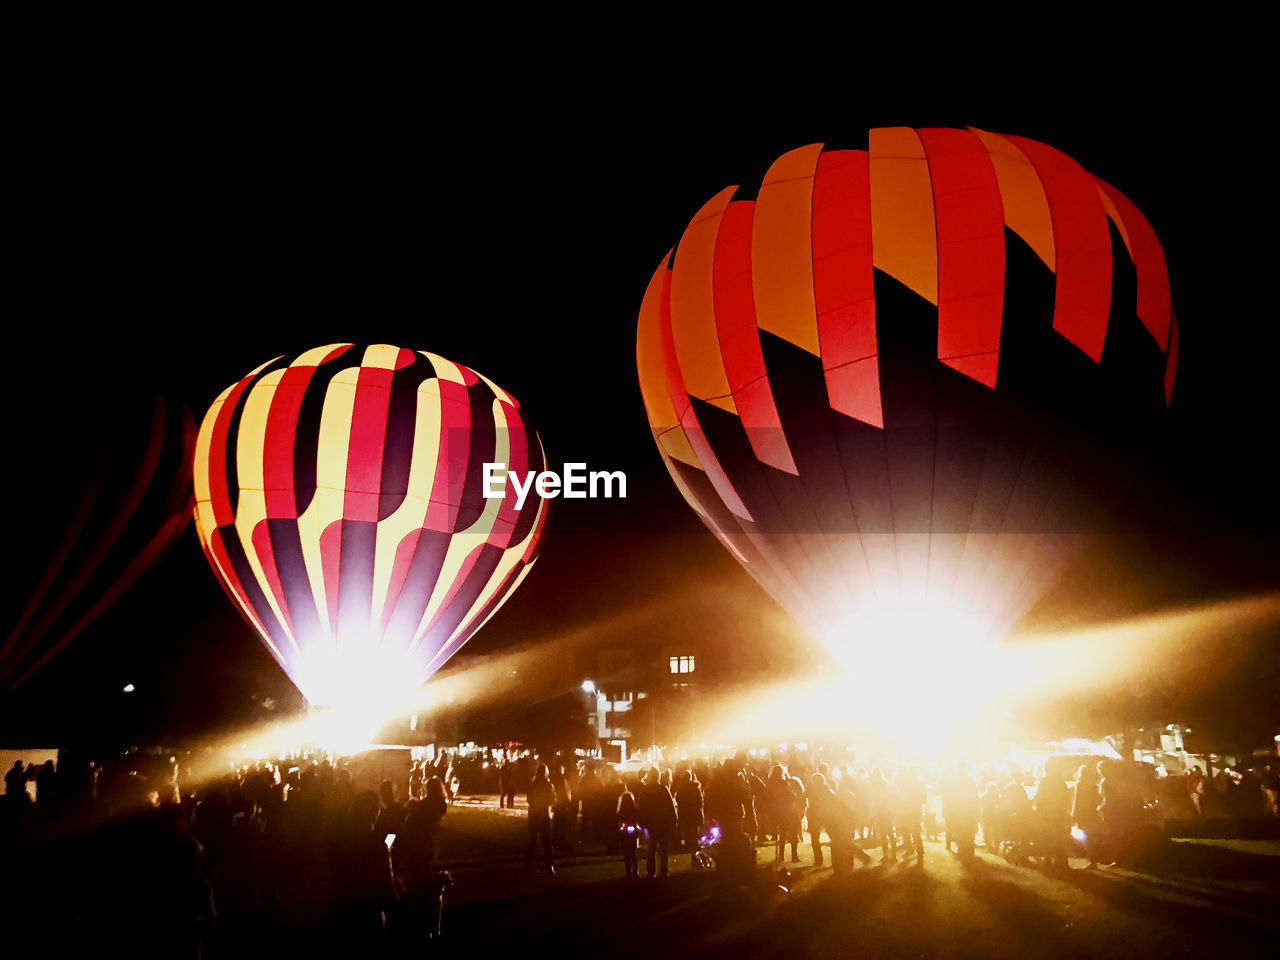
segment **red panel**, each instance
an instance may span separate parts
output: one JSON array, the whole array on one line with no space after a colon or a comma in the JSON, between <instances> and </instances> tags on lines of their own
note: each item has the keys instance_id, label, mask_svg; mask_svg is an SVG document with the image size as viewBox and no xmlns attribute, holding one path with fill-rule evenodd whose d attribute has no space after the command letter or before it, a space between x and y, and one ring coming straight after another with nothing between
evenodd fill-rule
<instances>
[{"instance_id":1,"label":"red panel","mask_svg":"<svg viewBox=\"0 0 1280 960\"><path fill-rule=\"evenodd\" d=\"M398 352L395 364L395 370L402 369L412 364L416 356L416 352L402 347Z\"/></svg>"},{"instance_id":2,"label":"red panel","mask_svg":"<svg viewBox=\"0 0 1280 960\"><path fill-rule=\"evenodd\" d=\"M667 376L668 390L681 424L702 468L728 508L737 515L750 520L750 515L715 456L701 429L684 385L676 357L671 325L670 300L671 272L669 268L664 272L660 302L659 332Z\"/></svg>"},{"instance_id":3,"label":"red panel","mask_svg":"<svg viewBox=\"0 0 1280 960\"><path fill-rule=\"evenodd\" d=\"M713 265L713 292L717 332L729 386L753 452L760 461L795 475L797 470L783 431L767 378L757 330L751 271L751 235L754 201L731 202L722 217L716 243Z\"/></svg>"},{"instance_id":4,"label":"red panel","mask_svg":"<svg viewBox=\"0 0 1280 960\"><path fill-rule=\"evenodd\" d=\"M296 423L305 390L315 367L289 367L284 373L277 387L269 410L264 440L263 469L266 509L268 518L297 518L293 468Z\"/></svg>"},{"instance_id":5,"label":"red panel","mask_svg":"<svg viewBox=\"0 0 1280 960\"><path fill-rule=\"evenodd\" d=\"M1106 333L1111 287L1111 249L1106 215L1092 177L1073 160L1054 148L1022 137L1008 136L1032 163L1044 187L1051 211L1056 252L1056 289L1053 327L1096 362L1100 360Z\"/></svg>"},{"instance_id":6,"label":"red panel","mask_svg":"<svg viewBox=\"0 0 1280 960\"><path fill-rule=\"evenodd\" d=\"M359 371L353 407L349 442L343 515L345 519L377 522L387 415L393 370L363 367Z\"/></svg>"},{"instance_id":7,"label":"red panel","mask_svg":"<svg viewBox=\"0 0 1280 960\"><path fill-rule=\"evenodd\" d=\"M992 388L996 385L1004 290L1004 211L994 167L982 140L967 130L923 129L918 131L929 161L933 192L938 244L938 357L942 362Z\"/></svg>"},{"instance_id":8,"label":"red panel","mask_svg":"<svg viewBox=\"0 0 1280 960\"><path fill-rule=\"evenodd\" d=\"M876 341L869 155L866 151L848 150L822 153L819 158L813 196L813 271L820 351L831 408L870 424L883 428Z\"/></svg>"},{"instance_id":9,"label":"red panel","mask_svg":"<svg viewBox=\"0 0 1280 960\"><path fill-rule=\"evenodd\" d=\"M342 355L352 348L353 344L338 344L318 362L317 366L325 364Z\"/></svg>"},{"instance_id":10,"label":"red panel","mask_svg":"<svg viewBox=\"0 0 1280 960\"><path fill-rule=\"evenodd\" d=\"M994 388L996 383L998 366L998 353L988 352L965 357L953 357L945 360L947 365L977 381Z\"/></svg>"},{"instance_id":11,"label":"red panel","mask_svg":"<svg viewBox=\"0 0 1280 960\"><path fill-rule=\"evenodd\" d=\"M241 396L254 377L250 374L233 387L220 409L211 434L208 461L211 506L214 512L214 525L220 527L234 522L234 514L231 505L226 472L224 467L231 419Z\"/></svg>"},{"instance_id":12,"label":"red panel","mask_svg":"<svg viewBox=\"0 0 1280 960\"><path fill-rule=\"evenodd\" d=\"M1170 403L1175 378L1178 359L1178 327L1176 319L1176 312L1170 316L1170 335L1164 383L1166 404Z\"/></svg>"},{"instance_id":13,"label":"red panel","mask_svg":"<svg viewBox=\"0 0 1280 960\"><path fill-rule=\"evenodd\" d=\"M431 496L424 524L424 528L449 533L453 532L464 485L469 454L470 412L469 400L466 387L453 381L438 380L440 395L441 433Z\"/></svg>"},{"instance_id":14,"label":"red panel","mask_svg":"<svg viewBox=\"0 0 1280 960\"><path fill-rule=\"evenodd\" d=\"M824 371L832 408L883 429L883 419L877 357L872 357Z\"/></svg>"},{"instance_id":15,"label":"red panel","mask_svg":"<svg viewBox=\"0 0 1280 960\"><path fill-rule=\"evenodd\" d=\"M336 520L328 525L321 533L320 542L321 561L330 623L336 626L338 622L338 610L342 520Z\"/></svg>"},{"instance_id":16,"label":"red panel","mask_svg":"<svg viewBox=\"0 0 1280 960\"><path fill-rule=\"evenodd\" d=\"M263 572L263 576L276 601L284 619L284 623L291 637L296 635L285 595L282 587L271 541L267 521L263 520L256 524L252 533L252 542Z\"/></svg>"},{"instance_id":17,"label":"red panel","mask_svg":"<svg viewBox=\"0 0 1280 960\"><path fill-rule=\"evenodd\" d=\"M1151 226L1135 205L1120 192L1101 180L1097 180L1098 185L1106 192L1122 218L1132 250L1132 259L1136 268L1137 290L1136 312L1139 318L1163 348L1169 338L1171 307L1169 282L1163 250Z\"/></svg>"}]
</instances>

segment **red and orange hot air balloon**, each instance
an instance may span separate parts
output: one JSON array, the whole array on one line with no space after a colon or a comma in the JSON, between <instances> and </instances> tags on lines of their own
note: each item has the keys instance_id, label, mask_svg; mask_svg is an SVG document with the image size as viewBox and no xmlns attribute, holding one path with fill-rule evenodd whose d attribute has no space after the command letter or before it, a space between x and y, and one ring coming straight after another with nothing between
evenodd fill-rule
<instances>
[{"instance_id":1,"label":"red and orange hot air balloon","mask_svg":"<svg viewBox=\"0 0 1280 960\"><path fill-rule=\"evenodd\" d=\"M195 458L196 524L201 544L217 578L311 705L380 710L388 717L485 623L532 567L546 520L546 503L536 496L517 509L513 490L501 498L485 498L483 464L498 463L518 472L544 469L540 440L524 421L515 398L480 374L433 354L386 345L359 346L345 343L323 346L268 362L223 391L208 410L198 435Z\"/></svg>"},{"instance_id":2,"label":"red and orange hot air balloon","mask_svg":"<svg viewBox=\"0 0 1280 960\"><path fill-rule=\"evenodd\" d=\"M1123 194L1050 145L981 130L876 128L850 150L807 145L779 156L758 185L730 186L705 203L651 279L641 304L637 340L638 377L656 444L681 493L731 553L811 633L852 669L926 661L998 641L1041 594L1074 543L1115 521L1115 508L1144 493L1129 461L1157 433L1174 384L1178 342L1164 255L1150 224Z\"/></svg>"}]
</instances>

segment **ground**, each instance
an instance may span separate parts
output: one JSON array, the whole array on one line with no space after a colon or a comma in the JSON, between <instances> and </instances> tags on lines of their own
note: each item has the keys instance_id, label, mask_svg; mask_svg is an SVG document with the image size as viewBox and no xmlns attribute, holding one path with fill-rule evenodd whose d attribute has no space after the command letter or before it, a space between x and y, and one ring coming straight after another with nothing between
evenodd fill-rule
<instances>
[{"instance_id":1,"label":"ground","mask_svg":"<svg viewBox=\"0 0 1280 960\"><path fill-rule=\"evenodd\" d=\"M691 871L689 854L673 856L670 879L623 880L621 860L591 853L558 859L556 875L523 869L526 829L523 811L499 811L492 797L464 797L454 804L444 822L439 861L456 877L444 915L445 941L482 957L500 951L547 953L561 958L581 956L744 957L844 957L852 955L927 957L1116 957L1213 956L1280 943L1280 843L1269 841L1169 841L1133 869L1065 870L1014 866L982 850L968 863L946 852L940 842L927 842L923 865L879 865L879 850L872 851L872 866L858 869L852 877L833 880L831 868L815 868L809 847L801 848L802 863L787 865L794 873L790 895L775 889L752 896L727 890L716 875ZM757 855L762 869L773 868L774 850L763 846Z\"/></svg>"}]
</instances>

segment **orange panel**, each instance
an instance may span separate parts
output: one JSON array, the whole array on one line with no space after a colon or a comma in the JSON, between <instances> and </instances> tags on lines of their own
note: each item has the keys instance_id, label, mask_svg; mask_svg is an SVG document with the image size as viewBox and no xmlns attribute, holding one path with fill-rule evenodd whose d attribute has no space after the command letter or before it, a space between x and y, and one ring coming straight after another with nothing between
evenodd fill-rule
<instances>
[{"instance_id":1,"label":"orange panel","mask_svg":"<svg viewBox=\"0 0 1280 960\"><path fill-rule=\"evenodd\" d=\"M757 198L751 242L751 260L753 292L759 328L774 334L816 356L820 353L812 273L811 210L814 177L822 144L812 144L788 152L777 159L766 174Z\"/></svg>"},{"instance_id":2,"label":"orange panel","mask_svg":"<svg viewBox=\"0 0 1280 960\"><path fill-rule=\"evenodd\" d=\"M974 128L969 129L982 140L989 151L1003 202L1005 225L1025 241L1051 270L1056 270L1056 256L1051 215L1047 198L1039 178L1029 160L1013 143L1001 136Z\"/></svg>"},{"instance_id":3,"label":"orange panel","mask_svg":"<svg viewBox=\"0 0 1280 960\"><path fill-rule=\"evenodd\" d=\"M650 280L641 304L637 334L637 371L643 400L655 438L662 435L664 448L672 456L692 466L698 466L698 461L682 430L668 389L666 369L663 357L660 328L661 309L660 302L667 269L668 252Z\"/></svg>"},{"instance_id":4,"label":"orange panel","mask_svg":"<svg viewBox=\"0 0 1280 960\"><path fill-rule=\"evenodd\" d=\"M869 131L870 177L872 219L873 265L899 281L932 303L937 304L937 256L932 184L923 146L915 130L903 127L873 129Z\"/></svg>"},{"instance_id":5,"label":"orange panel","mask_svg":"<svg viewBox=\"0 0 1280 960\"><path fill-rule=\"evenodd\" d=\"M703 207L686 229L676 250L671 287L671 322L676 353L685 386L689 394L733 413L737 412L726 375L717 332L713 287L713 263L717 236L723 213L737 187L727 187L719 193Z\"/></svg>"}]
</instances>

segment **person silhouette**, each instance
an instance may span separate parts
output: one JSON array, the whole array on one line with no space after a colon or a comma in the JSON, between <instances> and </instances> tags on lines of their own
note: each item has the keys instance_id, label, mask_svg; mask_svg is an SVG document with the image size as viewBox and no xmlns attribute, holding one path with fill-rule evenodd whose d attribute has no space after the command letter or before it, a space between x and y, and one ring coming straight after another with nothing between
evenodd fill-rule
<instances>
[{"instance_id":1,"label":"person silhouette","mask_svg":"<svg viewBox=\"0 0 1280 960\"><path fill-rule=\"evenodd\" d=\"M539 764L527 789L529 839L526 856L526 869L531 869L535 849L540 840L543 846L547 873L555 875L553 858L551 828L551 813L556 800L555 790L551 782L547 765Z\"/></svg>"}]
</instances>

